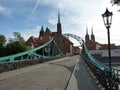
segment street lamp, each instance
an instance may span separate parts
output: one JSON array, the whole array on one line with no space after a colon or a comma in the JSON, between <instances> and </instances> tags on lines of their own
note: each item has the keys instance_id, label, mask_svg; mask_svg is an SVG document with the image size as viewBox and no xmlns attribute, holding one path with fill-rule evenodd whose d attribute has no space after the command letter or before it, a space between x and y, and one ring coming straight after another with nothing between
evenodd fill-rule
<instances>
[{"instance_id":1,"label":"street lamp","mask_svg":"<svg viewBox=\"0 0 120 90\"><path fill-rule=\"evenodd\" d=\"M106 10L104 14L102 14L104 24L107 29L109 29L112 22L112 17L113 13L108 11L108 8L106 8Z\"/></svg>"},{"instance_id":2,"label":"street lamp","mask_svg":"<svg viewBox=\"0 0 120 90\"><path fill-rule=\"evenodd\" d=\"M108 8L106 8L106 10L104 14L102 14L104 24L107 29L108 39L108 48L109 62L109 67L110 73L109 74L111 79L112 74L111 71L111 53L110 40L110 33L109 29L111 25L112 21L112 17L113 13L108 11ZM111 80L110 82L110 89L111 87Z\"/></svg>"}]
</instances>

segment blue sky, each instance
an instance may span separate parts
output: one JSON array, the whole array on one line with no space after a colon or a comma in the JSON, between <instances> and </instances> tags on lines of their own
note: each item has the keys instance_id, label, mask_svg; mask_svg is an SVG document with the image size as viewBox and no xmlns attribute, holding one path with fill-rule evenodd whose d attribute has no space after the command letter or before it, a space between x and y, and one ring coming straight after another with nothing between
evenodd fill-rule
<instances>
[{"instance_id":1,"label":"blue sky","mask_svg":"<svg viewBox=\"0 0 120 90\"><path fill-rule=\"evenodd\" d=\"M106 7L108 7L109 10L113 12L113 21L111 29L111 43L113 43L120 44L120 38L119 31L120 33L119 27L120 19L119 14L120 16L120 12L117 12L118 7L117 6L113 6L110 4L110 0L64 0L0 0L0 34L2 34L6 36L8 38L12 38L13 36L13 32L20 32L25 39L27 40L29 37L29 36L33 36L38 37L39 32L42 25L44 26L44 28L48 27L52 30L50 31L56 31L57 17L58 12L60 9L62 27L63 33L72 33L77 35L83 38L83 40L86 33L86 27L88 27L88 31L90 35L91 33L91 29L93 26L93 31L96 36L96 41L100 42L101 43L107 43L107 31L103 23L101 15L102 14L105 12Z\"/></svg>"}]
</instances>

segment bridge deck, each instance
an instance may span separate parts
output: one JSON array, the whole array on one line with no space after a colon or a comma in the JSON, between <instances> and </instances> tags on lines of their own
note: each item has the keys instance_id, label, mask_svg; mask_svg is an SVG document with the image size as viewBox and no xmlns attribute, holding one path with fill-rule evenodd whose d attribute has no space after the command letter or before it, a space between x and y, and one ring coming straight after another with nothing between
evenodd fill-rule
<instances>
[{"instance_id":1,"label":"bridge deck","mask_svg":"<svg viewBox=\"0 0 120 90\"><path fill-rule=\"evenodd\" d=\"M100 89L96 83L96 82L92 75L91 74L89 69L87 68L85 63L83 59L80 57L80 60L78 60L73 72L71 79L68 85L67 90L100 90Z\"/></svg>"},{"instance_id":2,"label":"bridge deck","mask_svg":"<svg viewBox=\"0 0 120 90\"><path fill-rule=\"evenodd\" d=\"M0 90L65 90L66 87L68 83L68 82L70 78L69 86L68 85L67 90L100 90L97 86L94 80L90 74L84 63L85 62L81 60L83 59L77 60L79 59L79 56L75 56L71 57L67 57L44 63L35 65L20 69L7 72L1 73L0 76ZM72 77L70 80L71 72L73 72ZM73 71L73 67L74 68L74 73ZM77 61L78 60L78 63ZM75 69L74 67L75 66Z\"/></svg>"},{"instance_id":3,"label":"bridge deck","mask_svg":"<svg viewBox=\"0 0 120 90\"><path fill-rule=\"evenodd\" d=\"M76 56L72 57L67 57L44 63L31 66L26 67L21 69L11 71L2 73L0 75L0 90L65 90L67 84L69 80L71 74L76 63L76 61L79 57L80 56Z\"/></svg>"}]
</instances>

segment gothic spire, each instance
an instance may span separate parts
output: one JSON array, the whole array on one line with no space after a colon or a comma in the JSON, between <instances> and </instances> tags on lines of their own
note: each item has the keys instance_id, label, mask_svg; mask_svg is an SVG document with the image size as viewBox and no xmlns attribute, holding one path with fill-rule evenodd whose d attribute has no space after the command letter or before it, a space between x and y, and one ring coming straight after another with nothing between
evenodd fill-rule
<instances>
[{"instance_id":1,"label":"gothic spire","mask_svg":"<svg viewBox=\"0 0 120 90\"><path fill-rule=\"evenodd\" d=\"M93 26L91 29L91 39L94 43L95 41L95 37L93 33Z\"/></svg>"},{"instance_id":2,"label":"gothic spire","mask_svg":"<svg viewBox=\"0 0 120 90\"><path fill-rule=\"evenodd\" d=\"M39 37L40 37L44 35L44 31L43 24L39 33Z\"/></svg>"},{"instance_id":3,"label":"gothic spire","mask_svg":"<svg viewBox=\"0 0 120 90\"><path fill-rule=\"evenodd\" d=\"M44 31L43 26L42 24L41 31Z\"/></svg>"},{"instance_id":4,"label":"gothic spire","mask_svg":"<svg viewBox=\"0 0 120 90\"><path fill-rule=\"evenodd\" d=\"M58 23L60 23L60 12L58 12Z\"/></svg>"},{"instance_id":5,"label":"gothic spire","mask_svg":"<svg viewBox=\"0 0 120 90\"><path fill-rule=\"evenodd\" d=\"M62 34L62 26L60 22L60 12L58 12L58 19L57 28L57 32L58 34Z\"/></svg>"},{"instance_id":6,"label":"gothic spire","mask_svg":"<svg viewBox=\"0 0 120 90\"><path fill-rule=\"evenodd\" d=\"M93 26L91 29L91 35L93 35Z\"/></svg>"},{"instance_id":7,"label":"gothic spire","mask_svg":"<svg viewBox=\"0 0 120 90\"><path fill-rule=\"evenodd\" d=\"M88 28L86 26L86 31L85 40L86 42L90 40L89 39Z\"/></svg>"},{"instance_id":8,"label":"gothic spire","mask_svg":"<svg viewBox=\"0 0 120 90\"><path fill-rule=\"evenodd\" d=\"M86 35L88 35L88 28L86 26Z\"/></svg>"}]
</instances>

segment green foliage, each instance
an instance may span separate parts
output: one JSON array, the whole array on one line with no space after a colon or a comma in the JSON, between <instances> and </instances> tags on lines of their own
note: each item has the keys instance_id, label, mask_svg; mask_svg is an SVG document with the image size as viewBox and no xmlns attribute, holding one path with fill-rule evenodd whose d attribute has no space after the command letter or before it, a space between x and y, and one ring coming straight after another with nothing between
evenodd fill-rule
<instances>
[{"instance_id":1,"label":"green foliage","mask_svg":"<svg viewBox=\"0 0 120 90\"><path fill-rule=\"evenodd\" d=\"M15 38L11 39L10 37L9 39L10 44L11 43L17 41L24 43L26 41L24 39L19 32L15 32L13 33Z\"/></svg>"},{"instance_id":2,"label":"green foliage","mask_svg":"<svg viewBox=\"0 0 120 90\"><path fill-rule=\"evenodd\" d=\"M6 52L5 51L5 45L6 41L7 41L5 36L4 35L0 35L0 57L3 56L5 56Z\"/></svg>"},{"instance_id":3,"label":"green foliage","mask_svg":"<svg viewBox=\"0 0 120 90\"><path fill-rule=\"evenodd\" d=\"M27 46L26 46L24 38L23 38L19 32L15 32L13 33L15 38L11 39L10 37L9 42L6 47L7 51L8 49L7 55L9 55L19 53L27 50Z\"/></svg>"},{"instance_id":4,"label":"green foliage","mask_svg":"<svg viewBox=\"0 0 120 90\"><path fill-rule=\"evenodd\" d=\"M26 43L22 43L19 41L15 41L11 43L8 43L6 46L7 53L5 54L10 55L22 52L27 50L27 48L25 44Z\"/></svg>"},{"instance_id":5,"label":"green foliage","mask_svg":"<svg viewBox=\"0 0 120 90\"><path fill-rule=\"evenodd\" d=\"M120 5L120 0L111 0L111 2L114 6L114 4Z\"/></svg>"},{"instance_id":6,"label":"green foliage","mask_svg":"<svg viewBox=\"0 0 120 90\"><path fill-rule=\"evenodd\" d=\"M116 5L120 6L120 0L111 0L112 5ZM116 10L119 12L120 12L120 9Z\"/></svg>"},{"instance_id":7,"label":"green foliage","mask_svg":"<svg viewBox=\"0 0 120 90\"><path fill-rule=\"evenodd\" d=\"M0 48L0 57L6 56L6 54L7 50L5 46L1 47Z\"/></svg>"},{"instance_id":8,"label":"green foliage","mask_svg":"<svg viewBox=\"0 0 120 90\"><path fill-rule=\"evenodd\" d=\"M6 47L5 44L6 40L5 36L1 35L0 36L0 57L1 57L14 54L22 52L27 50L27 46L26 46L24 38L23 38L19 32L15 32L13 33L15 38L12 39L12 38L9 39L9 43L7 43Z\"/></svg>"},{"instance_id":9,"label":"green foliage","mask_svg":"<svg viewBox=\"0 0 120 90\"><path fill-rule=\"evenodd\" d=\"M0 48L4 46L6 42L7 41L5 36L4 35L0 35Z\"/></svg>"}]
</instances>

